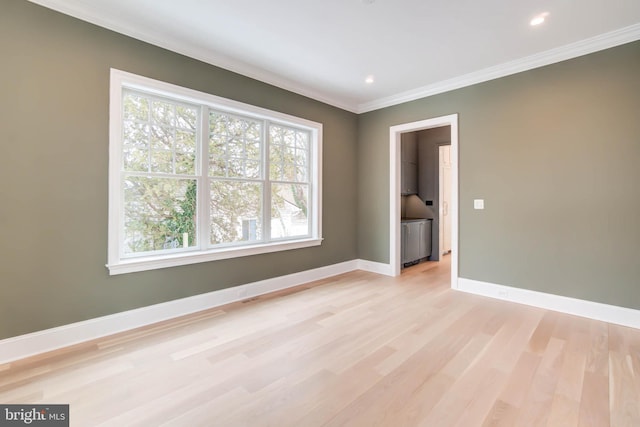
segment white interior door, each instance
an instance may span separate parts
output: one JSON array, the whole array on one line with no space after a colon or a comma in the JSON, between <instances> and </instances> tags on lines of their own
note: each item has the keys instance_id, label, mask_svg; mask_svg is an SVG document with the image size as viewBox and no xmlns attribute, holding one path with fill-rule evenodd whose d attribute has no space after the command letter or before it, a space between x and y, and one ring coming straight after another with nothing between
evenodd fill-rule
<instances>
[{"instance_id":1,"label":"white interior door","mask_svg":"<svg viewBox=\"0 0 640 427\"><path fill-rule=\"evenodd\" d=\"M451 214L450 210L451 202L451 145L443 145L439 147L439 182L440 204L439 208L440 224L439 231L440 253L442 255L451 252Z\"/></svg>"}]
</instances>

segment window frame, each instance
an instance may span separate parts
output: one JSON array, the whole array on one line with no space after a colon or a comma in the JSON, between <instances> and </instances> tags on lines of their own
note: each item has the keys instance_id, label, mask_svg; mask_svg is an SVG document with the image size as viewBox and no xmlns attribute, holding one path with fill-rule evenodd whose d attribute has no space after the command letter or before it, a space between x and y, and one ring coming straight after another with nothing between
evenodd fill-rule
<instances>
[{"instance_id":1,"label":"window frame","mask_svg":"<svg viewBox=\"0 0 640 427\"><path fill-rule=\"evenodd\" d=\"M114 275L268 253L317 246L322 243L322 124L290 115L247 104L111 68L110 77L109 170L108 251L107 267L110 275ZM217 111L263 121L267 127L270 123L306 130L310 135L310 152L311 159L307 159L309 168L309 200L311 207L308 216L310 232L309 236L270 240L266 242L225 245L209 248L208 240L202 241L204 233L200 224L209 220L209 206L205 204L209 171L205 166L208 162L208 156L205 150L209 136L209 108ZM125 173L122 168L123 154L123 95L125 90L138 91L177 102L200 105L200 133L197 139L196 156L199 160L194 178L198 183L197 210L198 246L162 253L124 256L124 237L123 178ZM270 182L267 158L269 153L264 153L263 166L264 182ZM272 216L265 211L262 218L268 220ZM263 152L268 148L268 142L265 138Z\"/></svg>"}]
</instances>

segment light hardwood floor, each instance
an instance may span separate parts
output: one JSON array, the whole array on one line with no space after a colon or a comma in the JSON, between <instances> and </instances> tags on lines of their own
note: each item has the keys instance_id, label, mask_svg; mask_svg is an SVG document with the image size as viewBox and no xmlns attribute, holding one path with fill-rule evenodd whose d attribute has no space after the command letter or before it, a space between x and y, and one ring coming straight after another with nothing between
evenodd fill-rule
<instances>
[{"instance_id":1,"label":"light hardwood floor","mask_svg":"<svg viewBox=\"0 0 640 427\"><path fill-rule=\"evenodd\" d=\"M70 403L72 426L335 426L640 426L640 331L596 321L452 291L448 287L448 264L423 263L406 270L398 279L362 272L354 272L242 303L238 303L6 365L0 365L0 403Z\"/></svg>"}]
</instances>

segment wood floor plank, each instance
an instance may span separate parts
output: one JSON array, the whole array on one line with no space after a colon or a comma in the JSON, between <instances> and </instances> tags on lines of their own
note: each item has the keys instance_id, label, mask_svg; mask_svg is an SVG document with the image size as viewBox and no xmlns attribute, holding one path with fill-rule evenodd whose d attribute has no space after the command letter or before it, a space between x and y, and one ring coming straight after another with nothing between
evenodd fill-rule
<instances>
[{"instance_id":1,"label":"wood floor plank","mask_svg":"<svg viewBox=\"0 0 640 427\"><path fill-rule=\"evenodd\" d=\"M563 395L557 394L554 398L547 423L547 426L551 427L558 426L569 427L578 426L579 418L580 407L579 403Z\"/></svg>"},{"instance_id":2,"label":"wood floor plank","mask_svg":"<svg viewBox=\"0 0 640 427\"><path fill-rule=\"evenodd\" d=\"M545 313L529 342L529 346L528 350L534 353L541 354L545 351L554 331L558 317L558 314L550 311Z\"/></svg>"},{"instance_id":3,"label":"wood floor plank","mask_svg":"<svg viewBox=\"0 0 640 427\"><path fill-rule=\"evenodd\" d=\"M518 409L512 405L500 400L496 400L493 405L489 413L482 424L482 427L512 427L517 425L516 422L518 413Z\"/></svg>"},{"instance_id":4,"label":"wood floor plank","mask_svg":"<svg viewBox=\"0 0 640 427\"><path fill-rule=\"evenodd\" d=\"M471 425L479 425L482 420L486 419L489 413L491 413L492 409L500 390L506 382L507 376L504 372L496 369L489 369L485 374L468 401L466 403L460 417L455 425L458 427L465 427Z\"/></svg>"},{"instance_id":5,"label":"wood floor plank","mask_svg":"<svg viewBox=\"0 0 640 427\"><path fill-rule=\"evenodd\" d=\"M561 369L550 412L548 426L577 426L579 421L580 400L581 398L586 358L585 354L577 353L573 351L566 351L564 354L563 364Z\"/></svg>"},{"instance_id":6,"label":"wood floor plank","mask_svg":"<svg viewBox=\"0 0 640 427\"><path fill-rule=\"evenodd\" d=\"M540 355L531 353L528 350L520 353L519 359L509 378L509 379L500 396L500 401L512 406L516 408L520 408L528 395L530 386L534 379L539 365L542 358Z\"/></svg>"},{"instance_id":7,"label":"wood floor plank","mask_svg":"<svg viewBox=\"0 0 640 427\"><path fill-rule=\"evenodd\" d=\"M400 277L392 278L359 270L164 322L0 366L0 403L69 403L73 426L272 426L367 426L411 427L416 426L460 427L489 426L639 426L640 418L640 331L577 317L454 291L449 288L448 256L441 263L426 262L404 270Z\"/></svg>"},{"instance_id":8,"label":"wood floor plank","mask_svg":"<svg viewBox=\"0 0 640 427\"><path fill-rule=\"evenodd\" d=\"M640 371L640 341L631 329L620 326L610 325L609 330L609 357L610 373L609 377L610 395L611 425L616 426L640 426Z\"/></svg>"},{"instance_id":9,"label":"wood floor plank","mask_svg":"<svg viewBox=\"0 0 640 427\"><path fill-rule=\"evenodd\" d=\"M529 392L520 409L517 425L522 426L546 426L553 402L553 399L561 368L562 354L564 348L565 342L554 337L551 337L547 344L547 348L543 355L530 387Z\"/></svg>"},{"instance_id":10,"label":"wood floor plank","mask_svg":"<svg viewBox=\"0 0 640 427\"><path fill-rule=\"evenodd\" d=\"M609 383L608 376L587 371L584 378L582 396L580 403L579 421L578 425L581 427L606 427L610 426L610 410L609 406L610 402Z\"/></svg>"}]
</instances>

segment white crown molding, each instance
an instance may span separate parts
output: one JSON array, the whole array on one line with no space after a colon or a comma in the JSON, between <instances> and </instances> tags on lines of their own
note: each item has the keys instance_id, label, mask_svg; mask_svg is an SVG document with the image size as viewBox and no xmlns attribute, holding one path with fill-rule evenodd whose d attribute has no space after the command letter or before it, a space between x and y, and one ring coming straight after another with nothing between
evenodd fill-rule
<instances>
[{"instance_id":1,"label":"white crown molding","mask_svg":"<svg viewBox=\"0 0 640 427\"><path fill-rule=\"evenodd\" d=\"M352 103L315 91L269 72L239 61L173 40L165 40L149 34L127 28L119 22L107 19L88 6L65 0L28 0L31 2L157 46L260 81L350 112L360 114L439 94L521 72L570 59L630 42L640 39L640 23L526 57L400 93L361 104Z\"/></svg>"},{"instance_id":2,"label":"white crown molding","mask_svg":"<svg viewBox=\"0 0 640 427\"><path fill-rule=\"evenodd\" d=\"M0 365L6 363L106 336L216 307L322 279L359 269L362 260L353 260L301 272L224 289L105 316L10 338L0 341Z\"/></svg>"},{"instance_id":3,"label":"white crown molding","mask_svg":"<svg viewBox=\"0 0 640 427\"><path fill-rule=\"evenodd\" d=\"M630 26L536 54L494 66L453 78L394 95L358 105L355 112L359 114L435 95L514 74L581 56L635 41L640 39L640 23Z\"/></svg>"},{"instance_id":4,"label":"white crown molding","mask_svg":"<svg viewBox=\"0 0 640 427\"><path fill-rule=\"evenodd\" d=\"M359 114L412 101L514 74L617 46L640 39L640 23L523 58L508 62L411 90L360 104L350 103L305 87L267 71L221 55L174 40L165 40L153 35L131 29L113 20L107 19L88 6L67 0L28 0L31 2L154 45L263 82L353 113Z\"/></svg>"},{"instance_id":5,"label":"white crown molding","mask_svg":"<svg viewBox=\"0 0 640 427\"><path fill-rule=\"evenodd\" d=\"M353 103L348 103L302 86L278 75L220 54L216 54L206 49L196 48L188 44L182 43L176 40L160 38L150 34L132 29L116 21L105 18L87 6L76 3L72 4L69 0L27 0L33 3L116 32L133 38L212 65L274 86L324 103L356 114L357 105Z\"/></svg>"},{"instance_id":6,"label":"white crown molding","mask_svg":"<svg viewBox=\"0 0 640 427\"><path fill-rule=\"evenodd\" d=\"M627 308L551 294L541 292L484 282L459 277L457 290L493 298L527 305L615 324L640 329L640 310L636 310Z\"/></svg>"}]
</instances>

